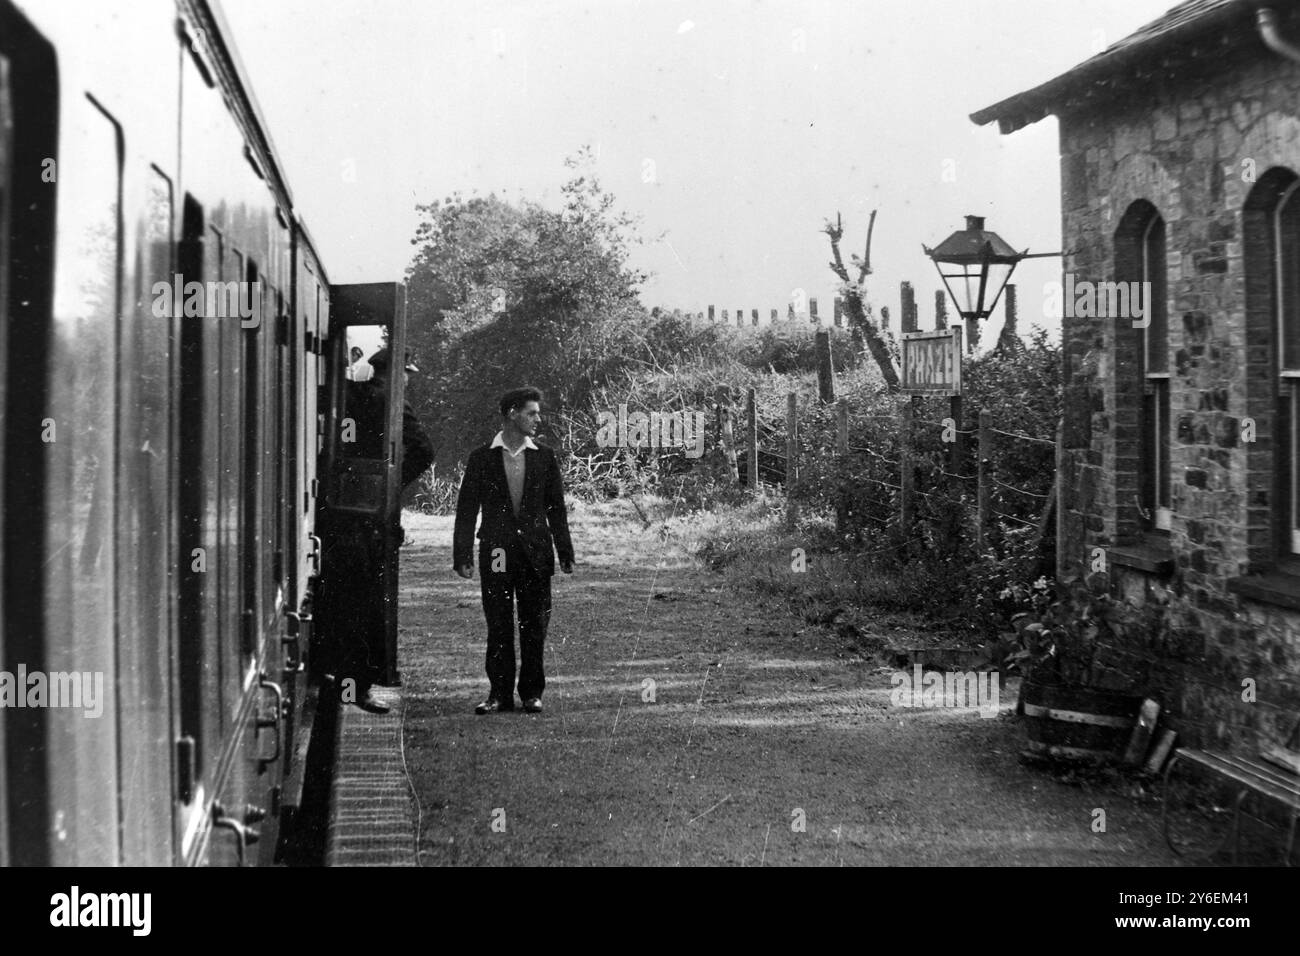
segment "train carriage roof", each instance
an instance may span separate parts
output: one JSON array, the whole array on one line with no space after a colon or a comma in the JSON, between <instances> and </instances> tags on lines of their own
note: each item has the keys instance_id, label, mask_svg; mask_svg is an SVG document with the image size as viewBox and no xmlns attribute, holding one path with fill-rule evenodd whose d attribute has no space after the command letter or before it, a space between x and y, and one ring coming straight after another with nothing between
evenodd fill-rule
<instances>
[{"instance_id":1,"label":"train carriage roof","mask_svg":"<svg viewBox=\"0 0 1300 956\"><path fill-rule=\"evenodd\" d=\"M220 75L216 79L232 97L241 122L252 141L251 146L258 152L257 161L268 183L289 210L293 208L293 197L284 170L250 80L233 41L233 35L219 0L178 0L179 5L200 25L211 42L205 45L213 60L212 65Z\"/></svg>"}]
</instances>

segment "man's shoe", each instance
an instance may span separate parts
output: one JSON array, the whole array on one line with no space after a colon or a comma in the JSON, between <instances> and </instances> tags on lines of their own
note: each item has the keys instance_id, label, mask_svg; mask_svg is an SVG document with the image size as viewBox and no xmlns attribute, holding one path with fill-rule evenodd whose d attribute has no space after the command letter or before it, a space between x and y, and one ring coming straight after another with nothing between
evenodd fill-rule
<instances>
[{"instance_id":1,"label":"man's shoe","mask_svg":"<svg viewBox=\"0 0 1300 956\"><path fill-rule=\"evenodd\" d=\"M375 714L386 714L391 711L391 707L378 698L374 693L373 688L368 688L366 692L358 702L358 706L362 709Z\"/></svg>"},{"instance_id":2,"label":"man's shoe","mask_svg":"<svg viewBox=\"0 0 1300 956\"><path fill-rule=\"evenodd\" d=\"M541 699L536 697L530 698L524 702L524 711L530 713L539 713L543 710Z\"/></svg>"},{"instance_id":3,"label":"man's shoe","mask_svg":"<svg viewBox=\"0 0 1300 956\"><path fill-rule=\"evenodd\" d=\"M503 709L500 701L495 698L489 698L475 706L475 714L482 715L499 712Z\"/></svg>"}]
</instances>

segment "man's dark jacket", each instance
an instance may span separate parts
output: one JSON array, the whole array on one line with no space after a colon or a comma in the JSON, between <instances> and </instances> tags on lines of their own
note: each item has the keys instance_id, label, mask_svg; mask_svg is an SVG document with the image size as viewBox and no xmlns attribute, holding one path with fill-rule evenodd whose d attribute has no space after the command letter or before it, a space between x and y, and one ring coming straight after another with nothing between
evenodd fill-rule
<instances>
[{"instance_id":1,"label":"man's dark jacket","mask_svg":"<svg viewBox=\"0 0 1300 956\"><path fill-rule=\"evenodd\" d=\"M468 460L459 494L453 540L454 567L471 566L475 524L481 507L483 519L478 535L482 560L490 561L492 549L503 548L509 554L512 543L517 543L531 566L540 573L554 574L556 550L562 563L573 563L574 554L567 522L561 474L555 452L546 446L525 450L525 474L522 500L518 517L513 512L501 449L485 445L473 451Z\"/></svg>"}]
</instances>

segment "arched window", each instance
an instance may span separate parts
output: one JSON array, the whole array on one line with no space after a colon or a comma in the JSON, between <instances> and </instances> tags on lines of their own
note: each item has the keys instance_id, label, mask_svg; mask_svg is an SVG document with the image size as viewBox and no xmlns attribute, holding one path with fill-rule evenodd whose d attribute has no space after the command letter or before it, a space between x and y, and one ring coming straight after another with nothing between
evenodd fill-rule
<instances>
[{"instance_id":1,"label":"arched window","mask_svg":"<svg viewBox=\"0 0 1300 956\"><path fill-rule=\"evenodd\" d=\"M1300 410L1300 190L1300 179L1293 179L1280 195L1272 219L1275 254L1277 371L1278 387L1278 453L1275 466L1279 496L1277 543L1281 557L1300 555Z\"/></svg>"},{"instance_id":2,"label":"arched window","mask_svg":"<svg viewBox=\"0 0 1300 956\"><path fill-rule=\"evenodd\" d=\"M1109 312L1116 327L1116 420L1117 462L1116 488L1120 537L1132 539L1144 533L1167 534L1171 526L1170 423L1166 257L1166 224L1156 208L1146 200L1138 200L1129 207L1115 233L1115 290L1108 293L1114 302L1128 302L1129 308Z\"/></svg>"},{"instance_id":3,"label":"arched window","mask_svg":"<svg viewBox=\"0 0 1300 956\"><path fill-rule=\"evenodd\" d=\"M1241 443L1246 459L1247 513L1247 571L1253 575L1285 570L1300 574L1300 178L1290 169L1275 167L1261 175L1246 198L1242 213L1246 332L1245 370L1246 407L1241 422Z\"/></svg>"}]
</instances>

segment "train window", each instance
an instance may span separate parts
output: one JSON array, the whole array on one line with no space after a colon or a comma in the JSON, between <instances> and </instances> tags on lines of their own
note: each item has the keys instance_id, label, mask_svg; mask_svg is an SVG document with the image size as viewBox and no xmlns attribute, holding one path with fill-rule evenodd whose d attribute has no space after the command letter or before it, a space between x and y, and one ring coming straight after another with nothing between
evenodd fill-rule
<instances>
[{"instance_id":1,"label":"train window","mask_svg":"<svg viewBox=\"0 0 1300 956\"><path fill-rule=\"evenodd\" d=\"M382 394L378 403L371 401L372 386L363 384L371 381L374 371L368 360L386 346L386 327L377 325L347 326L346 331L347 354L346 381L340 431L341 452L342 456L381 459L385 454L382 444L383 422Z\"/></svg>"},{"instance_id":2,"label":"train window","mask_svg":"<svg viewBox=\"0 0 1300 956\"><path fill-rule=\"evenodd\" d=\"M116 474L117 618L118 716L122 730L119 746L123 860L127 865L159 865L170 861L168 845L156 839L157 825L170 821L173 784L168 751L172 733L171 684L173 584L176 579L172 498L175 467L172 433L173 386L171 364L178 321L165 306L171 296L155 295L154 290L173 281L173 185L157 166L131 168L129 181L141 187L123 212L134 242L134 256L123 268L122 316L118 330L119 358L123 373L117 376L117 417L118 457Z\"/></svg>"},{"instance_id":3,"label":"train window","mask_svg":"<svg viewBox=\"0 0 1300 956\"><path fill-rule=\"evenodd\" d=\"M226 671L226 661L222 653L222 636L234 626L226 617L223 595L237 584L227 584L222 546L222 459L223 423L223 364L221 323L203 322L201 326L203 349L202 403L203 489L200 511L199 536L206 550L207 568L203 596L203 685L200 689L204 718L203 733L211 748L215 748L221 731ZM225 240L220 230L209 225L203 252L203 276L220 280L225 259Z\"/></svg>"},{"instance_id":4,"label":"train window","mask_svg":"<svg viewBox=\"0 0 1300 956\"><path fill-rule=\"evenodd\" d=\"M63 820L73 857L65 862L117 860L117 827L103 827L102 820L118 818L115 756L117 745L112 689L116 687L115 646L115 550L116 390L119 365L118 355L122 142L118 124L88 97L69 97L58 158L57 240L52 328L47 358L48 388L45 421L44 633L47 637L44 670L87 673L109 693L101 720L85 720L80 712L51 708L46 715L49 737L70 743L58 767L49 767L51 814Z\"/></svg>"},{"instance_id":5,"label":"train window","mask_svg":"<svg viewBox=\"0 0 1300 956\"><path fill-rule=\"evenodd\" d=\"M240 651L242 647L244 595L242 591L241 526L243 460L240 436L243 408L241 388L243 365L243 331L239 322L214 322L221 343L219 421L220 458L219 523L222 610L221 614L222 656L222 697L225 702L239 700L242 677ZM239 281L243 274L244 262L242 254L230 244L223 247L221 277L222 282ZM221 712L223 733L227 730L234 715L224 706Z\"/></svg>"},{"instance_id":6,"label":"train window","mask_svg":"<svg viewBox=\"0 0 1300 956\"><path fill-rule=\"evenodd\" d=\"M264 325L254 332L261 342L263 376L261 392L262 428L260 483L262 515L260 544L264 557L261 580L262 590L262 633L269 629L278 610L276 588L283 581L278 529L282 510L282 471L280 462L283 445L281 374L281 351L278 345L277 329L279 320L278 293L263 274L258 276Z\"/></svg>"},{"instance_id":7,"label":"train window","mask_svg":"<svg viewBox=\"0 0 1300 956\"><path fill-rule=\"evenodd\" d=\"M345 377L337 435L339 459L347 464L334 475L334 507L342 509L372 511L383 507L386 493L382 461L388 456L385 439L386 389L376 387L379 383L368 360L386 345L385 327L376 325L359 325L346 327Z\"/></svg>"},{"instance_id":8,"label":"train window","mask_svg":"<svg viewBox=\"0 0 1300 956\"><path fill-rule=\"evenodd\" d=\"M263 486L265 475L261 459L265 409L263 399L264 374L261 289L257 264L250 258L246 263L243 278L247 289L245 301L251 304L253 312L247 327L241 328L243 339L243 455L244 469L242 477L243 517L241 542L244 576L243 634L241 647L245 665L256 653L256 638L261 629L260 591L264 562L262 533L264 500Z\"/></svg>"},{"instance_id":9,"label":"train window","mask_svg":"<svg viewBox=\"0 0 1300 956\"><path fill-rule=\"evenodd\" d=\"M291 379L288 369L287 341L282 340L279 330L292 327L282 293L277 288L272 294L270 301L276 324L276 346L272 352L272 377L270 406L275 414L274 433L268 447L268 456L274 478L275 506L271 521L272 551L274 560L272 589L278 587L282 597L285 580L284 530L287 519L285 508L286 499L293 500L295 496L291 491L286 495L286 484L293 470L284 466L286 457L293 462L293 442L289 417L292 413L292 390L287 384Z\"/></svg>"},{"instance_id":10,"label":"train window","mask_svg":"<svg viewBox=\"0 0 1300 956\"><path fill-rule=\"evenodd\" d=\"M13 161L13 125L10 98L10 60L0 52L0 370L6 367L5 337L8 326L8 300L9 292L8 273L10 257L9 210L12 195L11 176ZM9 866L8 839L8 815L6 805L5 739L4 714L0 708L0 867ZM0 599L0 668L6 660L4 649L4 607ZM3 483L0 479L0 540L3 540L4 502ZM4 434L5 421L3 388L0 388L0 437ZM4 472L4 442L0 440L0 477ZM0 547L0 580L3 580L3 547Z\"/></svg>"},{"instance_id":11,"label":"train window","mask_svg":"<svg viewBox=\"0 0 1300 956\"><path fill-rule=\"evenodd\" d=\"M49 445L48 361L55 264L57 185L50 182L48 174L58 153L60 101L54 48L8 3L0 2L0 362L0 418L3 422L3 555L3 626L0 630L0 668L12 674L21 663L33 669L47 667L46 641L66 641L66 634L46 635L44 592L48 558L58 565L65 555L46 553L46 467L52 451ZM65 843L53 848L51 806L67 809L66 775L49 758L52 730L65 735L69 725L51 726L49 709L0 709L0 865L47 865L93 859L70 852ZM106 163L84 166L104 173L98 184L111 214L116 201L116 131L102 114L96 118L101 135L95 145L106 152ZM91 106L70 94L62 110L68 137L73 137L73 113ZM72 832L60 822L60 837L77 837L82 817Z\"/></svg>"},{"instance_id":12,"label":"train window","mask_svg":"<svg viewBox=\"0 0 1300 956\"><path fill-rule=\"evenodd\" d=\"M194 740L196 779L202 779L208 747L216 745L215 732L220 726L204 703L206 696L220 697L205 691L205 675L213 675L211 685L219 688L219 570L216 523L217 515L216 477L219 465L216 411L219 407L219 341L214 322L206 320L181 322L180 357L179 542L179 655L180 735ZM203 207L190 195L185 196L177 268L184 281L210 281L220 274L221 236L216 229L205 229ZM187 803L195 796L191 785L179 796Z\"/></svg>"}]
</instances>

